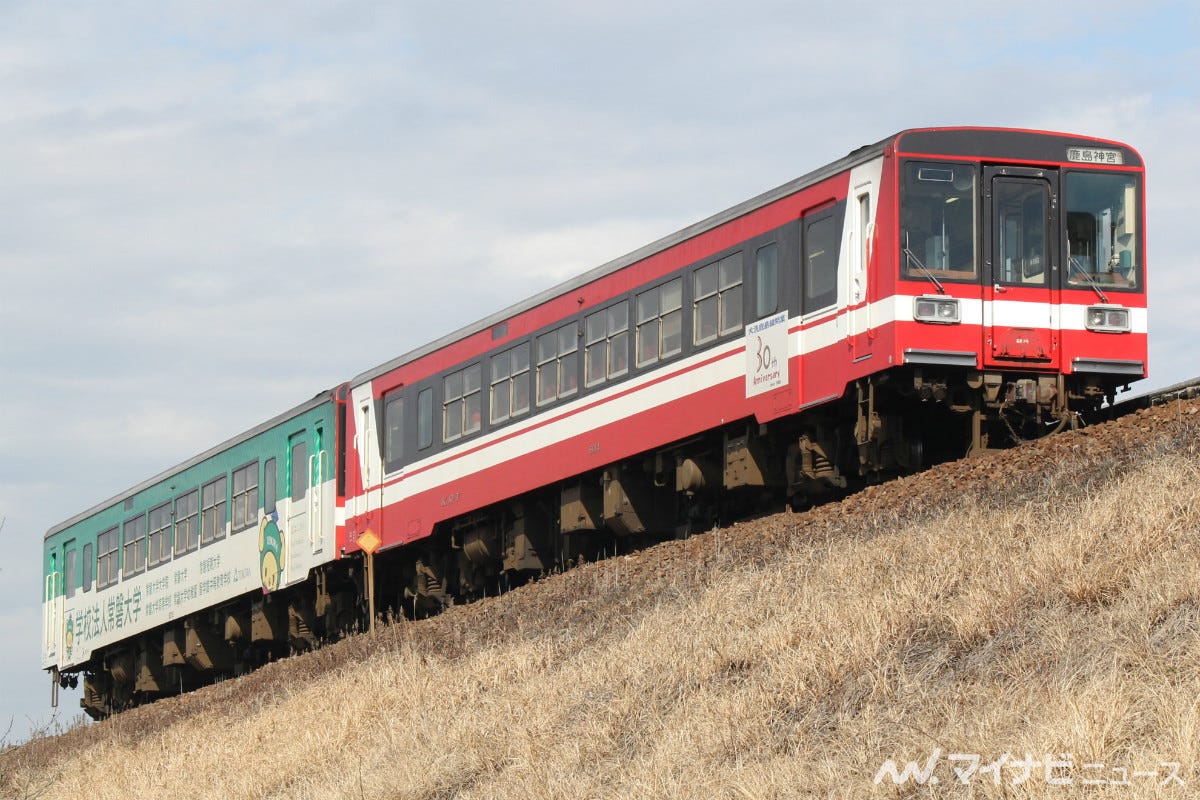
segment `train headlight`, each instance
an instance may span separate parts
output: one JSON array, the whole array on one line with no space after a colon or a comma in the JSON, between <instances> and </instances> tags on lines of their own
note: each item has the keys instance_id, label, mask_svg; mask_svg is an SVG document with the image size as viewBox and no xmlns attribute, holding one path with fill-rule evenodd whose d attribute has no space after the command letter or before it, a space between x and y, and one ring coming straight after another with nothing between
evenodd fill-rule
<instances>
[{"instance_id":1,"label":"train headlight","mask_svg":"<svg viewBox=\"0 0 1200 800\"><path fill-rule=\"evenodd\" d=\"M1098 332L1121 333L1130 331L1130 314L1129 309L1121 307L1099 306L1092 306L1087 309L1087 318L1086 325L1087 329Z\"/></svg>"},{"instance_id":2,"label":"train headlight","mask_svg":"<svg viewBox=\"0 0 1200 800\"><path fill-rule=\"evenodd\" d=\"M948 324L956 324L960 322L960 311L959 302L956 298L933 297L922 296L915 298L915 319L920 322Z\"/></svg>"}]
</instances>

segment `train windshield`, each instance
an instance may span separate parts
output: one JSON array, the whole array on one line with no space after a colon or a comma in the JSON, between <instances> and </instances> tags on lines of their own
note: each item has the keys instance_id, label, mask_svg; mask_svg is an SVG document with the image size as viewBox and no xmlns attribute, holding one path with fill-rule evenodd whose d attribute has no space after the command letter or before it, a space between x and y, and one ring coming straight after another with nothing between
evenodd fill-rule
<instances>
[{"instance_id":1,"label":"train windshield","mask_svg":"<svg viewBox=\"0 0 1200 800\"><path fill-rule=\"evenodd\" d=\"M1140 269L1138 225L1140 214L1137 178L1126 174L1116 173L1068 172L1065 184L1065 202L1069 263L1066 282L1072 286L1137 289L1140 285Z\"/></svg>"},{"instance_id":2,"label":"train windshield","mask_svg":"<svg viewBox=\"0 0 1200 800\"><path fill-rule=\"evenodd\" d=\"M923 278L935 281L974 281L978 278L977 227L977 175L974 166L964 164L907 162L904 168L901 207L901 260L903 277L917 279Z\"/></svg>"}]
</instances>

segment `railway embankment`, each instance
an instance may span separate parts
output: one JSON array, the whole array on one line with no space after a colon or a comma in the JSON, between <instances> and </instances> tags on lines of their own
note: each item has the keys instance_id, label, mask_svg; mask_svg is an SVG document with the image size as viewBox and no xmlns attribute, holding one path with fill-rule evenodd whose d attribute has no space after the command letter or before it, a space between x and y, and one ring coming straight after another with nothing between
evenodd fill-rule
<instances>
[{"instance_id":1,"label":"railway embankment","mask_svg":"<svg viewBox=\"0 0 1200 800\"><path fill-rule=\"evenodd\" d=\"M805 513L775 514L579 568L428 620L393 625L204 689L0 753L0 796L55 798L732 798L900 796L1063 797L1105 791L1121 797L1186 796L1200 787L1200 469L1200 401L1186 399L986 457L947 464Z\"/></svg>"}]
</instances>

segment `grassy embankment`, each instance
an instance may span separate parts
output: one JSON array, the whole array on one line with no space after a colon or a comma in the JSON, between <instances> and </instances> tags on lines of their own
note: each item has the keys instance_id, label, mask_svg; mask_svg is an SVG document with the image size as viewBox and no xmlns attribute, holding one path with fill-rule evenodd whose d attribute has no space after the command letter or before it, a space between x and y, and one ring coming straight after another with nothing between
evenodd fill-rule
<instances>
[{"instance_id":1,"label":"grassy embankment","mask_svg":"<svg viewBox=\"0 0 1200 800\"><path fill-rule=\"evenodd\" d=\"M931 788L874 781L885 761L932 763L938 797L1187 796L1200 787L1200 466L1194 402L896 482L807 514L774 516L579 569L422 623L397 625L199 692L24 747L0 757L0 795L101 800L105 798L744 798L925 795ZM978 772L961 782L977 754L983 767L1008 755L998 772Z\"/></svg>"}]
</instances>

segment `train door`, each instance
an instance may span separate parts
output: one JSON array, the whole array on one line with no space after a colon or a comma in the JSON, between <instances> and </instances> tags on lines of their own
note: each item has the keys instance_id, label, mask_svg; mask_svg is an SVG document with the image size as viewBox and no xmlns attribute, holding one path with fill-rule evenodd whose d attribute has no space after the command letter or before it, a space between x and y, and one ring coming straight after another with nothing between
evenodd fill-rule
<instances>
[{"instance_id":1,"label":"train door","mask_svg":"<svg viewBox=\"0 0 1200 800\"><path fill-rule=\"evenodd\" d=\"M44 587L44 633L43 650L44 660L48 661L57 659L60 652L61 638L64 628L65 597L63 591L63 578L59 553L56 548L49 553L48 567Z\"/></svg>"},{"instance_id":2,"label":"train door","mask_svg":"<svg viewBox=\"0 0 1200 800\"><path fill-rule=\"evenodd\" d=\"M843 272L846 283L847 325L847 339L850 347L852 360L861 361L872 356L872 311L869 298L871 251L874 235L877 192L882 170L882 158L854 168L851 172L849 184L850 188L843 240L847 242L847 251L843 258L847 265Z\"/></svg>"},{"instance_id":3,"label":"train door","mask_svg":"<svg viewBox=\"0 0 1200 800\"><path fill-rule=\"evenodd\" d=\"M307 577L308 545L310 540L308 496L310 479L310 468L309 449L306 430L289 436L287 457L288 491L289 499L287 516L285 565L287 584Z\"/></svg>"},{"instance_id":4,"label":"train door","mask_svg":"<svg viewBox=\"0 0 1200 800\"><path fill-rule=\"evenodd\" d=\"M328 477L328 457L325 448L324 427L316 426L313 431L313 451L308 458L308 473L310 481L310 489L308 497L309 533L310 548L314 556L323 553L326 524L325 515L325 484Z\"/></svg>"},{"instance_id":5,"label":"train door","mask_svg":"<svg viewBox=\"0 0 1200 800\"><path fill-rule=\"evenodd\" d=\"M1057 368L1059 359L1059 320L1054 298L1058 262L1058 176L1056 171L1029 168L989 167L984 170L985 190L984 217L987 221L985 242L986 256L984 320L984 363L992 367L1021 365L1038 368Z\"/></svg>"}]
</instances>

